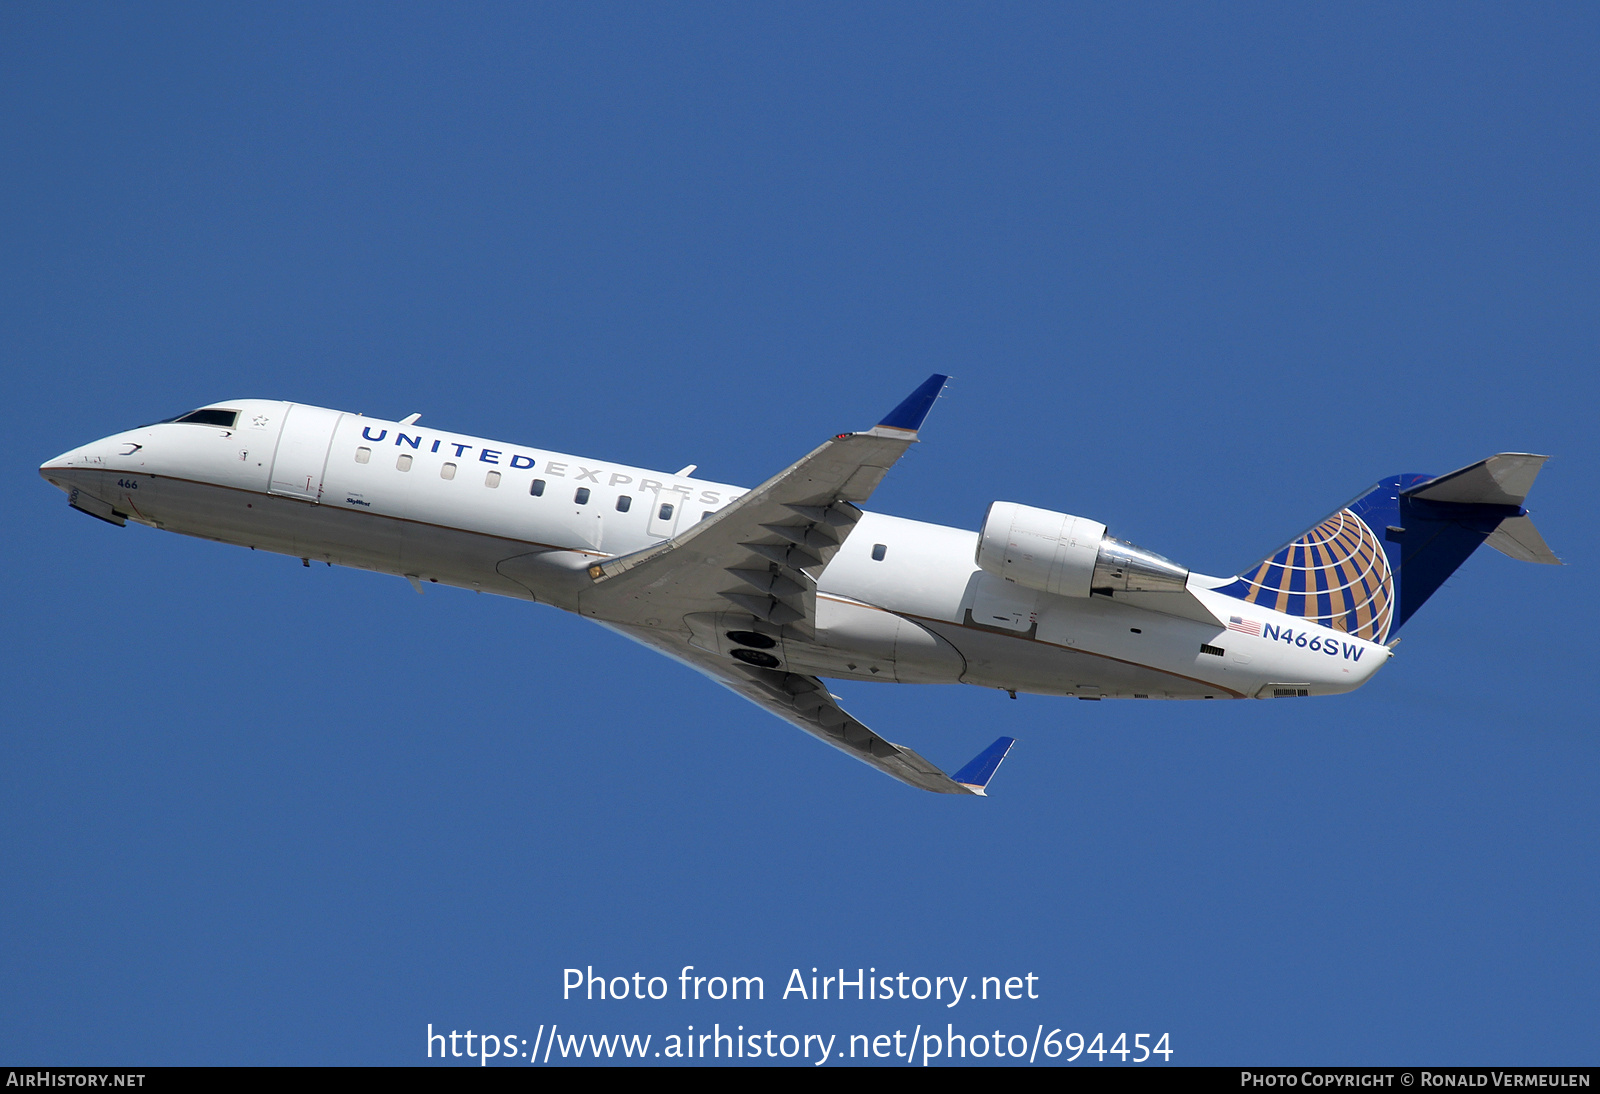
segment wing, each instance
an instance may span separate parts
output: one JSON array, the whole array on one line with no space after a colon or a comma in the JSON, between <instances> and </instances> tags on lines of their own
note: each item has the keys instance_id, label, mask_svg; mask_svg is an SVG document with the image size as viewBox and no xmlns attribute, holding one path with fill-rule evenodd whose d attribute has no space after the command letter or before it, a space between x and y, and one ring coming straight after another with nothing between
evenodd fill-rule
<instances>
[{"instance_id":1,"label":"wing","mask_svg":"<svg viewBox=\"0 0 1600 1094\"><path fill-rule=\"evenodd\" d=\"M655 546L589 566L590 586L578 594L580 612L699 671L806 732L909 785L939 793L981 794L1012 741L1004 737L952 777L912 750L889 742L846 713L817 677L728 661L690 644L686 615L739 611L793 630L808 631L815 625L815 582L863 515L855 503L865 501L912 442L948 377L934 374L870 431L836 435L792 466L695 525Z\"/></svg>"},{"instance_id":2,"label":"wing","mask_svg":"<svg viewBox=\"0 0 1600 1094\"><path fill-rule=\"evenodd\" d=\"M837 435L781 473L676 536L644 550L590 566L592 585L579 594L579 611L585 615L615 624L676 628L688 614L740 610L777 625L808 629L814 624L816 579L863 515L855 504L868 498L892 465L917 438L917 431L948 378L934 374L872 430Z\"/></svg>"},{"instance_id":3,"label":"wing","mask_svg":"<svg viewBox=\"0 0 1600 1094\"><path fill-rule=\"evenodd\" d=\"M682 662L819 739L909 785L938 793L986 795L986 786L1015 741L1002 736L951 777L912 749L887 741L843 710L817 677L723 662L692 646L674 634L658 629L607 624L610 628Z\"/></svg>"}]
</instances>

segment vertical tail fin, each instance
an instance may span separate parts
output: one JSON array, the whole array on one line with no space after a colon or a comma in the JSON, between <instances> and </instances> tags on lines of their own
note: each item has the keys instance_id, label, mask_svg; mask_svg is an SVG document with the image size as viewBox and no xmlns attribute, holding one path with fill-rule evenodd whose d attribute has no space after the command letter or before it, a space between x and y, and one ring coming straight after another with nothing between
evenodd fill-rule
<instances>
[{"instance_id":1,"label":"vertical tail fin","mask_svg":"<svg viewBox=\"0 0 1600 1094\"><path fill-rule=\"evenodd\" d=\"M1506 452L1440 477L1404 473L1384 480L1217 591L1373 641L1386 642L1484 540L1512 558L1559 564L1520 505L1546 457Z\"/></svg>"},{"instance_id":2,"label":"vertical tail fin","mask_svg":"<svg viewBox=\"0 0 1600 1094\"><path fill-rule=\"evenodd\" d=\"M1404 479L1422 480L1426 476L1399 476L1380 483L1240 575L1233 582L1216 590L1254 604L1306 619L1371 641L1384 642L1395 627L1397 558L1392 555L1394 545L1382 537L1390 526L1398 525L1398 493Z\"/></svg>"}]
</instances>

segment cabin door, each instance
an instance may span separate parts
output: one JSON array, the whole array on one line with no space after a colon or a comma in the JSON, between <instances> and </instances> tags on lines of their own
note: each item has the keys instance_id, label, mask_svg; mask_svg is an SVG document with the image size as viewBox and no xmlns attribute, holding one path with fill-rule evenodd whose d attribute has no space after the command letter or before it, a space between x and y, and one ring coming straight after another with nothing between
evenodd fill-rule
<instances>
[{"instance_id":1,"label":"cabin door","mask_svg":"<svg viewBox=\"0 0 1600 1094\"><path fill-rule=\"evenodd\" d=\"M321 496L325 469L335 428L343 414L339 411L299 404L291 404L285 419L275 454L270 477L269 493L318 502Z\"/></svg>"}]
</instances>

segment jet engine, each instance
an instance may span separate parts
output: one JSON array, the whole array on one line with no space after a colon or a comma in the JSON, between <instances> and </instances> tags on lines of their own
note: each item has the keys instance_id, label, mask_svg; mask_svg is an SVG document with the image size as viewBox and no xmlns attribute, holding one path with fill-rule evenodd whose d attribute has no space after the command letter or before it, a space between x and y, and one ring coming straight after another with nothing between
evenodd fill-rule
<instances>
[{"instance_id":1,"label":"jet engine","mask_svg":"<svg viewBox=\"0 0 1600 1094\"><path fill-rule=\"evenodd\" d=\"M980 535L976 561L983 570L1016 584L1055 595L1078 597L1121 591L1154 592L1184 592L1189 570L1160 555L1106 534L1105 525L1083 518L1009 502L994 502L988 511Z\"/></svg>"}]
</instances>

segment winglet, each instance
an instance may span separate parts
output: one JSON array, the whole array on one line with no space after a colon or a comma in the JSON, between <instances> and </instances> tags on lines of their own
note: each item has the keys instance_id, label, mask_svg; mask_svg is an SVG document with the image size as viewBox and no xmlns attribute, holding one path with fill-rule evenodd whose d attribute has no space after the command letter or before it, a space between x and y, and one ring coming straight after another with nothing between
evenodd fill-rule
<instances>
[{"instance_id":1,"label":"winglet","mask_svg":"<svg viewBox=\"0 0 1600 1094\"><path fill-rule=\"evenodd\" d=\"M949 378L945 375L934 374L896 407L879 423L874 433L879 430L915 434L922 424Z\"/></svg>"},{"instance_id":2,"label":"winglet","mask_svg":"<svg viewBox=\"0 0 1600 1094\"><path fill-rule=\"evenodd\" d=\"M1002 736L951 777L953 781L964 786L976 795L986 796L986 787L1015 742L1014 738Z\"/></svg>"}]
</instances>

